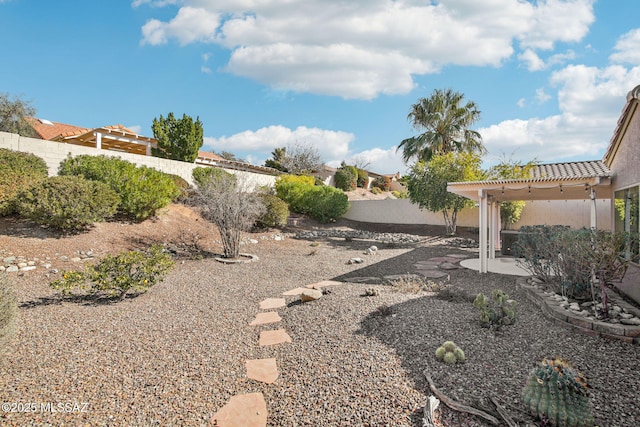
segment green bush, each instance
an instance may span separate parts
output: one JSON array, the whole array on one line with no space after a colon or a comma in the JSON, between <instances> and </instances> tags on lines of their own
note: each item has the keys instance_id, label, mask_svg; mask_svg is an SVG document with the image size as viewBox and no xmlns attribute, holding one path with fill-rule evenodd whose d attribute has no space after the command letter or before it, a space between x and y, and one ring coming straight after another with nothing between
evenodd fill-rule
<instances>
[{"instance_id":1,"label":"green bush","mask_svg":"<svg viewBox=\"0 0 640 427\"><path fill-rule=\"evenodd\" d=\"M357 188L357 182L358 176L357 169L352 166L346 166L346 165L339 168L336 172L334 177L335 181L335 187L344 191L349 191L353 190Z\"/></svg>"},{"instance_id":2,"label":"green bush","mask_svg":"<svg viewBox=\"0 0 640 427\"><path fill-rule=\"evenodd\" d=\"M85 271L64 271L61 279L51 282L50 286L66 295L71 295L76 290L88 290L89 294L105 295L112 298L124 299L129 291L140 293L146 292L150 287L161 281L173 266L174 262L169 255L163 252L161 245L153 245L148 251L133 251L123 252L115 256L107 255L94 266L88 266Z\"/></svg>"},{"instance_id":3,"label":"green bush","mask_svg":"<svg viewBox=\"0 0 640 427\"><path fill-rule=\"evenodd\" d=\"M236 180L236 176L222 169L214 167L197 167L193 169L192 174L195 184L201 187L207 182L211 180L227 179L231 179Z\"/></svg>"},{"instance_id":4,"label":"green bush","mask_svg":"<svg viewBox=\"0 0 640 427\"><path fill-rule=\"evenodd\" d=\"M190 185L185 179L178 175L174 174L167 174L168 177L172 179L176 186L178 190L177 196L172 201L177 201L184 200L188 197Z\"/></svg>"},{"instance_id":5,"label":"green bush","mask_svg":"<svg viewBox=\"0 0 640 427\"><path fill-rule=\"evenodd\" d=\"M17 306L14 294L8 282L6 274L0 274L0 356L4 356L8 351L11 339L15 331L15 318L17 311Z\"/></svg>"},{"instance_id":6,"label":"green bush","mask_svg":"<svg viewBox=\"0 0 640 427\"><path fill-rule=\"evenodd\" d=\"M367 188L368 183L369 179L368 173L365 170L361 169L357 169L357 186L363 188Z\"/></svg>"},{"instance_id":7,"label":"green bush","mask_svg":"<svg viewBox=\"0 0 640 427\"><path fill-rule=\"evenodd\" d=\"M379 187L372 187L370 190L372 194L374 194L378 195L383 193L383 189L382 191Z\"/></svg>"},{"instance_id":8,"label":"green bush","mask_svg":"<svg viewBox=\"0 0 640 427\"><path fill-rule=\"evenodd\" d=\"M319 187L316 186L309 189L304 193L303 200L305 211L313 218L323 223L331 222L336 220L345 213L349 208L348 198L343 192L336 188L327 186Z\"/></svg>"},{"instance_id":9,"label":"green bush","mask_svg":"<svg viewBox=\"0 0 640 427\"><path fill-rule=\"evenodd\" d=\"M516 302L510 299L502 290L497 289L492 291L490 301L483 293L478 294L473 303L473 306L479 309L481 323L483 327L499 330L502 326L515 324L516 320Z\"/></svg>"},{"instance_id":10,"label":"green bush","mask_svg":"<svg viewBox=\"0 0 640 427\"><path fill-rule=\"evenodd\" d=\"M407 199L409 196L408 191L400 191L394 190L393 192L392 190L392 195L398 199Z\"/></svg>"},{"instance_id":11,"label":"green bush","mask_svg":"<svg viewBox=\"0 0 640 427\"><path fill-rule=\"evenodd\" d=\"M306 213L306 207L304 199L305 193L314 187L315 178L308 176L284 175L277 178L275 186L277 196L288 204L290 211L300 213Z\"/></svg>"},{"instance_id":12,"label":"green bush","mask_svg":"<svg viewBox=\"0 0 640 427\"><path fill-rule=\"evenodd\" d=\"M287 203L275 195L266 193L264 193L259 195L267 211L260 217L256 223L256 226L264 228L285 226L290 213Z\"/></svg>"},{"instance_id":13,"label":"green bush","mask_svg":"<svg viewBox=\"0 0 640 427\"><path fill-rule=\"evenodd\" d=\"M14 211L15 207L14 200L18 193L48 176L47 166L44 160L39 157L32 154L5 149L0 149L0 216L11 215Z\"/></svg>"},{"instance_id":14,"label":"green bush","mask_svg":"<svg viewBox=\"0 0 640 427\"><path fill-rule=\"evenodd\" d=\"M180 190L173 179L167 174L146 166L137 166L130 162L116 157L81 155L74 158L70 156L61 163L58 174L62 176L71 175L78 175L90 180L100 181L106 184L118 194L120 198L119 213L129 219L141 221L155 215L158 210L170 204L180 194Z\"/></svg>"},{"instance_id":15,"label":"green bush","mask_svg":"<svg viewBox=\"0 0 640 427\"><path fill-rule=\"evenodd\" d=\"M54 228L66 231L75 231L83 229L91 225L95 222L101 222L115 214L120 200L117 194L104 183L89 180L76 176L54 176L41 181L30 188L20 193L16 203L16 210L20 215L37 223L50 226Z\"/></svg>"},{"instance_id":16,"label":"green bush","mask_svg":"<svg viewBox=\"0 0 640 427\"><path fill-rule=\"evenodd\" d=\"M371 186L379 188L383 191L388 191L390 190L391 182L391 178L384 176L379 176L381 177L377 177L372 183Z\"/></svg>"}]
</instances>

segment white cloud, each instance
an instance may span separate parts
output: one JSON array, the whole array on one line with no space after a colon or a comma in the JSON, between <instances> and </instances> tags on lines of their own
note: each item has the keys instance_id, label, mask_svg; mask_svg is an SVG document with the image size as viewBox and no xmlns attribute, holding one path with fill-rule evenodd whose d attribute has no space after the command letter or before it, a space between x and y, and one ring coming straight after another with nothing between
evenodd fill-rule
<instances>
[{"instance_id":1,"label":"white cloud","mask_svg":"<svg viewBox=\"0 0 640 427\"><path fill-rule=\"evenodd\" d=\"M297 143L310 144L317 148L324 162L345 159L349 153L349 146L355 138L352 133L300 126L293 130L283 126L275 125L252 131L248 130L226 137L215 138L211 137L204 137L204 146L217 151L229 151L234 153L243 152L251 152L255 158L259 158L258 154L263 154L268 159L273 148L291 146Z\"/></svg>"},{"instance_id":2,"label":"white cloud","mask_svg":"<svg viewBox=\"0 0 640 427\"><path fill-rule=\"evenodd\" d=\"M525 98L521 98L517 101L516 105L521 108L524 108L526 105L526 100Z\"/></svg>"},{"instance_id":3,"label":"white cloud","mask_svg":"<svg viewBox=\"0 0 640 427\"><path fill-rule=\"evenodd\" d=\"M635 65L640 65L640 29L635 29L630 31L619 38L614 48L615 52L610 57L610 61L618 63L627 63Z\"/></svg>"},{"instance_id":4,"label":"white cloud","mask_svg":"<svg viewBox=\"0 0 640 427\"><path fill-rule=\"evenodd\" d=\"M141 125L133 125L129 126L125 126L136 134L141 135L142 127Z\"/></svg>"},{"instance_id":5,"label":"white cloud","mask_svg":"<svg viewBox=\"0 0 640 427\"><path fill-rule=\"evenodd\" d=\"M388 149L375 148L356 153L346 159L347 164L352 164L359 159L364 159L370 164L365 168L372 172L383 174L400 172L404 175L407 171L407 165L405 165L402 159L402 151L395 152L397 147L394 146ZM339 166L340 162L338 161L330 165L335 167Z\"/></svg>"},{"instance_id":6,"label":"white cloud","mask_svg":"<svg viewBox=\"0 0 640 427\"><path fill-rule=\"evenodd\" d=\"M583 38L594 19L592 0L540 0L534 3L517 0L442 0L435 2L408 0L376 0L366 1L308 0L304 2L268 0L181 0L178 15L166 22L151 18L142 28L144 44L163 45L174 39L183 45L196 42L220 44L231 52L226 70L250 78L276 89L342 96L346 98L372 99L380 94L406 94L415 87L413 76L437 72L445 65L499 66L514 54L514 39L526 50L521 56L532 70L545 66L534 49L551 49L556 42L577 42ZM176 3L172 1L134 0L134 6L148 3L154 6Z\"/></svg>"},{"instance_id":7,"label":"white cloud","mask_svg":"<svg viewBox=\"0 0 640 427\"><path fill-rule=\"evenodd\" d=\"M550 82L554 87L558 87L558 106L561 113L543 118L533 118L526 120L508 120L479 130L483 137L483 141L490 154L486 160L488 164L496 163L502 155L512 156L516 159L527 161L536 158L544 162L576 159L583 160L591 160L601 158L613 133L627 94L640 79L640 67L628 69L618 66L611 66L604 68L589 67L582 65L572 65L553 73Z\"/></svg>"},{"instance_id":8,"label":"white cloud","mask_svg":"<svg viewBox=\"0 0 640 427\"><path fill-rule=\"evenodd\" d=\"M538 71L542 70L546 68L546 64L544 62L534 51L530 49L526 49L524 52L518 55L519 60L525 63L527 70L532 71Z\"/></svg>"},{"instance_id":9,"label":"white cloud","mask_svg":"<svg viewBox=\"0 0 640 427\"><path fill-rule=\"evenodd\" d=\"M542 104L551 99L551 96L546 93L544 89L545 88L539 88L536 90L536 94L535 96L537 101L541 104Z\"/></svg>"}]
</instances>

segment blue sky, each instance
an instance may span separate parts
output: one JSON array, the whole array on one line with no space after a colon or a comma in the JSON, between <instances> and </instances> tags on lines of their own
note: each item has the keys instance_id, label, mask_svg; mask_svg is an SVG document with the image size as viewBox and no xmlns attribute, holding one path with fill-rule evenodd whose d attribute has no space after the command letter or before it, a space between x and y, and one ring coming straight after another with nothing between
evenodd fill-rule
<instances>
[{"instance_id":1,"label":"blue sky","mask_svg":"<svg viewBox=\"0 0 640 427\"><path fill-rule=\"evenodd\" d=\"M0 0L0 91L31 101L41 118L90 128L120 123L150 137L153 118L170 112L200 117L204 124L205 150L228 151L261 165L275 147L313 143L328 164L366 160L374 172L389 173L406 170L396 149L401 140L417 134L406 118L412 104L435 89L452 88L477 104L483 116L476 126L489 152L484 161L486 167L504 158L550 162L600 159L608 145L628 92L640 83L640 3L636 0L444 0L440 1L396 0L150 0L72 1Z\"/></svg>"}]
</instances>

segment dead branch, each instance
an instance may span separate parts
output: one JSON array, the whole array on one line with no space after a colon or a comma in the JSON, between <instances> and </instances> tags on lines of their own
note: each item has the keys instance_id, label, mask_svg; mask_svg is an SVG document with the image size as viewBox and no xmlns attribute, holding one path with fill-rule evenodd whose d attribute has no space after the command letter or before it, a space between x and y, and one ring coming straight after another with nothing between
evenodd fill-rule
<instances>
[{"instance_id":1,"label":"dead branch","mask_svg":"<svg viewBox=\"0 0 640 427\"><path fill-rule=\"evenodd\" d=\"M497 411L501 417L509 427L518 427L518 425L510 416L506 411L498 402L495 398L491 397L490 399L491 401L495 406Z\"/></svg>"},{"instance_id":2,"label":"dead branch","mask_svg":"<svg viewBox=\"0 0 640 427\"><path fill-rule=\"evenodd\" d=\"M499 420L491 415L485 412L480 410L457 402L445 395L437 389L428 373L425 370L424 375L429 384L431 390L434 395L445 404L452 409L457 411L462 412L468 413L479 417L484 419L494 425L500 425Z\"/></svg>"}]
</instances>

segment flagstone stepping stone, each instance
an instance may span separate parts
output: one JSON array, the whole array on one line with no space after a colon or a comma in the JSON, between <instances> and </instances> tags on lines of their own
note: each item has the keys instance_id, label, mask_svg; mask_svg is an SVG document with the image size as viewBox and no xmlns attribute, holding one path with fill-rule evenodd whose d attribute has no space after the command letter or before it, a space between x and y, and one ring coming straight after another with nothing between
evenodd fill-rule
<instances>
[{"instance_id":1,"label":"flagstone stepping stone","mask_svg":"<svg viewBox=\"0 0 640 427\"><path fill-rule=\"evenodd\" d=\"M268 413L266 403L262 393L251 393L234 396L214 415L211 420L212 426L223 427L262 427L266 426Z\"/></svg>"},{"instance_id":2,"label":"flagstone stepping stone","mask_svg":"<svg viewBox=\"0 0 640 427\"><path fill-rule=\"evenodd\" d=\"M418 270L418 274L419 273L424 277L430 279L441 279L446 278L448 281L449 275L445 271L437 270Z\"/></svg>"},{"instance_id":3,"label":"flagstone stepping stone","mask_svg":"<svg viewBox=\"0 0 640 427\"><path fill-rule=\"evenodd\" d=\"M278 322L282 320L278 313L274 311L269 312L258 313L253 321L248 325L253 326Z\"/></svg>"},{"instance_id":4,"label":"flagstone stepping stone","mask_svg":"<svg viewBox=\"0 0 640 427\"><path fill-rule=\"evenodd\" d=\"M282 294L285 296L290 296L299 295L304 291L307 289L299 287L285 292Z\"/></svg>"},{"instance_id":5,"label":"flagstone stepping stone","mask_svg":"<svg viewBox=\"0 0 640 427\"><path fill-rule=\"evenodd\" d=\"M440 264L439 268L445 270L451 270L457 269L461 268L457 265L450 263L446 262L441 264Z\"/></svg>"},{"instance_id":6,"label":"flagstone stepping stone","mask_svg":"<svg viewBox=\"0 0 640 427\"><path fill-rule=\"evenodd\" d=\"M265 310L270 309L274 309L282 307L286 305L286 303L285 299L281 298L267 298L259 303L260 305L260 309Z\"/></svg>"},{"instance_id":7,"label":"flagstone stepping stone","mask_svg":"<svg viewBox=\"0 0 640 427\"><path fill-rule=\"evenodd\" d=\"M461 259L465 259L469 257L468 255L460 254L447 254L446 257L451 258Z\"/></svg>"},{"instance_id":8,"label":"flagstone stepping stone","mask_svg":"<svg viewBox=\"0 0 640 427\"><path fill-rule=\"evenodd\" d=\"M429 261L436 262L451 262L456 263L454 262L459 262L459 259L457 258L451 257L445 256L447 257L440 257L430 258Z\"/></svg>"},{"instance_id":9,"label":"flagstone stepping stone","mask_svg":"<svg viewBox=\"0 0 640 427\"><path fill-rule=\"evenodd\" d=\"M291 338L283 328L278 330L262 331L259 338L259 346L267 346L274 345L287 342L292 342Z\"/></svg>"},{"instance_id":10,"label":"flagstone stepping stone","mask_svg":"<svg viewBox=\"0 0 640 427\"><path fill-rule=\"evenodd\" d=\"M438 268L441 263L439 262L425 261L421 261L417 263L413 266L419 269L434 269Z\"/></svg>"},{"instance_id":11,"label":"flagstone stepping stone","mask_svg":"<svg viewBox=\"0 0 640 427\"><path fill-rule=\"evenodd\" d=\"M320 289L324 287L326 287L342 285L344 283L336 281L328 280L327 281L323 281L316 283L307 285L306 288L313 289Z\"/></svg>"},{"instance_id":12,"label":"flagstone stepping stone","mask_svg":"<svg viewBox=\"0 0 640 427\"><path fill-rule=\"evenodd\" d=\"M247 372L247 377L251 379L269 384L272 384L278 378L279 374L276 364L276 358L270 358L268 359L263 359L247 360L245 364Z\"/></svg>"},{"instance_id":13,"label":"flagstone stepping stone","mask_svg":"<svg viewBox=\"0 0 640 427\"><path fill-rule=\"evenodd\" d=\"M347 282L358 283L379 284L383 280L379 277L350 277L345 279Z\"/></svg>"}]
</instances>

